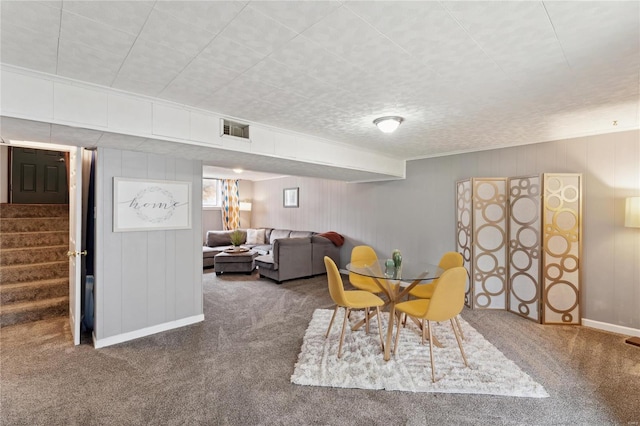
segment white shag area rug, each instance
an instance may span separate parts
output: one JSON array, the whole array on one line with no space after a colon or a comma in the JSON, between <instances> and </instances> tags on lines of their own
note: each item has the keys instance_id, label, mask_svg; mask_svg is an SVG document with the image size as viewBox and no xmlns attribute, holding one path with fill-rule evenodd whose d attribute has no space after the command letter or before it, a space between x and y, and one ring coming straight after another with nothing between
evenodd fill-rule
<instances>
[{"instance_id":1,"label":"white shag area rug","mask_svg":"<svg viewBox=\"0 0 640 426\"><path fill-rule=\"evenodd\" d=\"M337 313L329 338L324 338L333 310L317 309L306 331L300 353L291 380L293 384L345 388L378 389L402 391L474 394L542 398L549 396L543 387L520 369L516 364L507 358L478 332L461 318L460 322L464 333L463 346L470 368L465 368L450 322L432 323L433 333L444 347L434 347L436 382L432 384L428 342L422 345L419 328L411 321L407 321L407 326L401 331L397 354L388 361L384 362L375 318L371 321L369 334L365 333L365 326L354 332L350 328L346 330L341 359L337 358L339 340L344 314L344 308ZM352 326L364 316L363 312L353 311L346 327ZM382 313L383 338L386 337L388 313Z\"/></svg>"}]
</instances>

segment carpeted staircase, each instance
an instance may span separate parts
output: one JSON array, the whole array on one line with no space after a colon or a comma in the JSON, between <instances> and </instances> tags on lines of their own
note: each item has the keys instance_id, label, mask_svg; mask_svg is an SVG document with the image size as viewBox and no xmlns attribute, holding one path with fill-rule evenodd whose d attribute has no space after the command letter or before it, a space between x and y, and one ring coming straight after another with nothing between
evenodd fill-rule
<instances>
[{"instance_id":1,"label":"carpeted staircase","mask_svg":"<svg viewBox=\"0 0 640 426\"><path fill-rule=\"evenodd\" d=\"M69 247L68 240L69 232L68 205L20 204L0 204L0 327L60 316L66 316L68 312L69 261L66 254Z\"/></svg>"}]
</instances>

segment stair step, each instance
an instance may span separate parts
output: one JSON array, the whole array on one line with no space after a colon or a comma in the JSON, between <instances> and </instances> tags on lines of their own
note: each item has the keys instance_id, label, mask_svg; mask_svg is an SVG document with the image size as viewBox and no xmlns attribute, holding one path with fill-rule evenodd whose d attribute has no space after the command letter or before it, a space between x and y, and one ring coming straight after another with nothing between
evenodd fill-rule
<instances>
[{"instance_id":1,"label":"stair step","mask_svg":"<svg viewBox=\"0 0 640 426\"><path fill-rule=\"evenodd\" d=\"M48 262L63 261L67 259L67 252L69 247L65 245L59 245L57 246L30 248L26 248L4 249L0 250L0 266L19 265Z\"/></svg>"},{"instance_id":2,"label":"stair step","mask_svg":"<svg viewBox=\"0 0 640 426\"><path fill-rule=\"evenodd\" d=\"M22 265L0 266L0 285L12 284L22 282L35 281L58 278L69 277L69 260L64 261L40 263L27 265Z\"/></svg>"},{"instance_id":3,"label":"stair step","mask_svg":"<svg viewBox=\"0 0 640 426\"><path fill-rule=\"evenodd\" d=\"M68 316L69 302L69 261L66 255L69 247L69 204L0 204L0 327L58 317Z\"/></svg>"},{"instance_id":4,"label":"stair step","mask_svg":"<svg viewBox=\"0 0 640 426\"><path fill-rule=\"evenodd\" d=\"M47 217L64 217L68 216L69 210L69 204L0 204L0 218L24 218Z\"/></svg>"},{"instance_id":5,"label":"stair step","mask_svg":"<svg viewBox=\"0 0 640 426\"><path fill-rule=\"evenodd\" d=\"M69 282L68 278L54 279L21 283L9 284L0 286L0 305L5 306L9 304L18 303L27 301L42 300L48 298L55 298L68 296Z\"/></svg>"},{"instance_id":6,"label":"stair step","mask_svg":"<svg viewBox=\"0 0 640 426\"><path fill-rule=\"evenodd\" d=\"M56 297L58 298L49 299L42 301L32 301L1 306L0 313L0 327L2 327L49 318L67 315L69 307L69 297Z\"/></svg>"},{"instance_id":7,"label":"stair step","mask_svg":"<svg viewBox=\"0 0 640 426\"><path fill-rule=\"evenodd\" d=\"M63 231L48 231L28 232L2 233L0 240L0 249L52 246L63 245L68 246L69 236L69 230Z\"/></svg>"},{"instance_id":8,"label":"stair step","mask_svg":"<svg viewBox=\"0 0 640 426\"><path fill-rule=\"evenodd\" d=\"M64 231L69 229L69 222L68 218L52 217L48 218L2 218L0 221L0 232L4 233L27 232L56 231Z\"/></svg>"}]
</instances>

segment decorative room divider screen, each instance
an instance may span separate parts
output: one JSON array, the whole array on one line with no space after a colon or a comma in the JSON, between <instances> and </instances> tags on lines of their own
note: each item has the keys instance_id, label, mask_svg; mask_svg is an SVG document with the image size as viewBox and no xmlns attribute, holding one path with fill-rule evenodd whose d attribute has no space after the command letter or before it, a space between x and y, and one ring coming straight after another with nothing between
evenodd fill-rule
<instances>
[{"instance_id":1,"label":"decorative room divider screen","mask_svg":"<svg viewBox=\"0 0 640 426\"><path fill-rule=\"evenodd\" d=\"M467 286L465 301L470 308L495 309L505 309L507 305L506 291L507 287L507 250L506 246L507 214L508 209L506 192L507 178L473 178L457 183L457 213L458 251L462 253L466 267L470 275Z\"/></svg>"},{"instance_id":2,"label":"decorative room divider screen","mask_svg":"<svg viewBox=\"0 0 640 426\"><path fill-rule=\"evenodd\" d=\"M540 288L541 246L541 194L540 175L524 177L517 177L509 179L510 212L509 223L509 281L511 285L509 290L509 310L537 322L541 322L540 302L541 296Z\"/></svg>"},{"instance_id":3,"label":"decorative room divider screen","mask_svg":"<svg viewBox=\"0 0 640 426\"><path fill-rule=\"evenodd\" d=\"M457 250L462 253L470 277L466 291L466 304L473 309L505 309L540 323L580 324L580 258L581 250L582 178L580 174L547 173L540 175L506 178L472 178L456 182Z\"/></svg>"}]
</instances>

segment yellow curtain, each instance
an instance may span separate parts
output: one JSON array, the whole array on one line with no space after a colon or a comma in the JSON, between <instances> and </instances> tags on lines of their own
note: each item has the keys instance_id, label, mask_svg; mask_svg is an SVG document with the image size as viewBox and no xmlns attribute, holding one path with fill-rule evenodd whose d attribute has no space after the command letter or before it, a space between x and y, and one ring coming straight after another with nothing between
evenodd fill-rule
<instances>
[{"instance_id":1,"label":"yellow curtain","mask_svg":"<svg viewBox=\"0 0 640 426\"><path fill-rule=\"evenodd\" d=\"M239 199L238 180L226 179L222 181L222 214L223 230L234 230L239 228L240 217L239 212Z\"/></svg>"}]
</instances>

